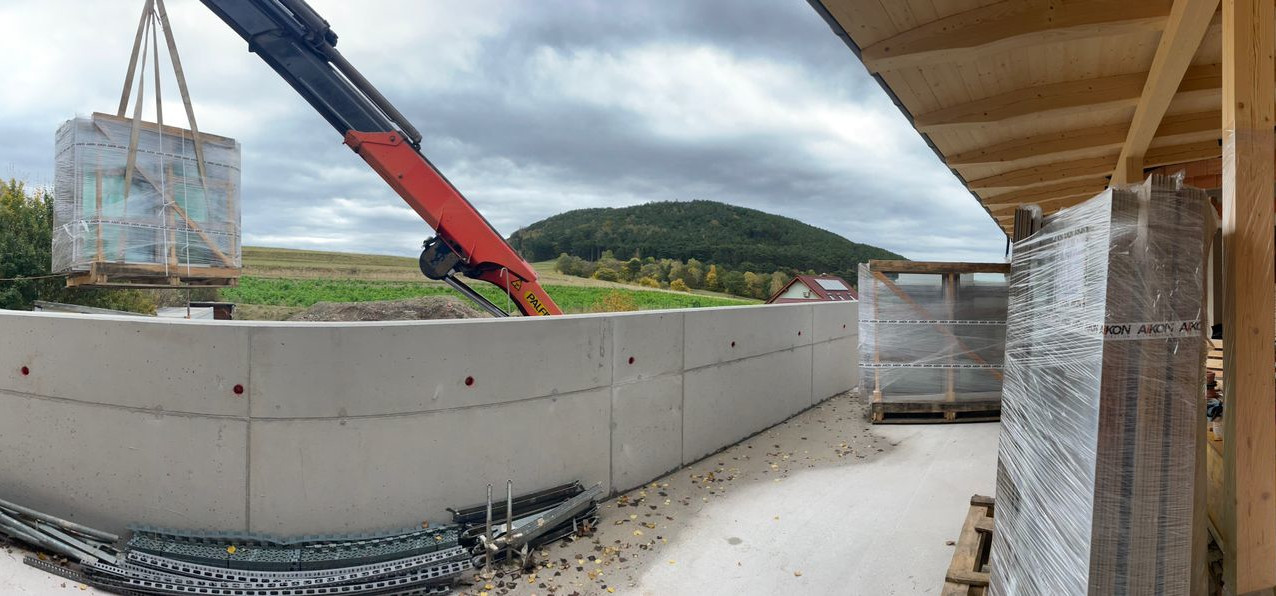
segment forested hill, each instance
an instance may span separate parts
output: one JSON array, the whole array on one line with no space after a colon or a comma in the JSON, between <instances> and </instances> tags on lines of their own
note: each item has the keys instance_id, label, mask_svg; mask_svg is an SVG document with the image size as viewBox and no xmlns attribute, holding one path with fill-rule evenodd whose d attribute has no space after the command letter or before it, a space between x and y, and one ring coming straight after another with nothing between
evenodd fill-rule
<instances>
[{"instance_id":1,"label":"forested hill","mask_svg":"<svg viewBox=\"0 0 1276 596\"><path fill-rule=\"evenodd\" d=\"M529 262L553 259L564 253L595 261L608 249L621 259L637 256L684 260L695 259L737 270L767 272L781 270L837 274L855 284L857 264L872 259L903 259L900 255L874 246L852 242L841 236L790 218L712 201L656 202L631 207L580 209L556 215L516 231L508 240Z\"/></svg>"}]
</instances>

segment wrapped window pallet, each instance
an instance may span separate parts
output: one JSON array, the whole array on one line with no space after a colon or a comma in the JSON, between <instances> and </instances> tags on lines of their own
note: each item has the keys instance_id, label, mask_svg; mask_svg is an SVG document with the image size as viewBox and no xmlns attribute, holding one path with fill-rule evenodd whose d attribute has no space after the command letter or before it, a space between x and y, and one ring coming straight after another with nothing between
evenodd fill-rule
<instances>
[{"instance_id":1,"label":"wrapped window pallet","mask_svg":"<svg viewBox=\"0 0 1276 596\"><path fill-rule=\"evenodd\" d=\"M1011 271L997 493L997 521L992 545L990 594L1005 596L1142 594L1167 596L1197 594L1192 585L1203 578L1194 550L1203 547L1204 533L1197 521L1198 444L1204 425L1202 387L1205 341L1201 326L1203 251L1214 218L1204 192L1182 186L1180 179L1154 176L1141 185L1108 191L1046 219L1039 231L1015 244Z\"/></svg>"},{"instance_id":2,"label":"wrapped window pallet","mask_svg":"<svg viewBox=\"0 0 1276 596\"><path fill-rule=\"evenodd\" d=\"M235 140L208 134L200 134L205 162L202 173L190 130L144 122L135 127L132 119L97 113L68 121L56 133L53 258L53 271L69 273L68 286L143 285L147 286L230 285L240 274L240 146Z\"/></svg>"},{"instance_id":3,"label":"wrapped window pallet","mask_svg":"<svg viewBox=\"0 0 1276 596\"><path fill-rule=\"evenodd\" d=\"M941 422L995 420L1000 408L1007 294L1005 278L1010 266L1003 263L951 263L875 260L859 267L859 348L862 392L871 397L871 416L874 423Z\"/></svg>"}]
</instances>

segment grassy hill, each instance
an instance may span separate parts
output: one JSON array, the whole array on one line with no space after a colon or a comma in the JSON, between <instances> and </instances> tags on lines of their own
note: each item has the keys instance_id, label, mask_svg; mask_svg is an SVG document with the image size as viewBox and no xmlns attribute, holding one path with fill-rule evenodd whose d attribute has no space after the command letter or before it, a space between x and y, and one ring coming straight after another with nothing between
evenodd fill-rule
<instances>
[{"instance_id":1,"label":"grassy hill","mask_svg":"<svg viewBox=\"0 0 1276 596\"><path fill-rule=\"evenodd\" d=\"M626 259L633 256L686 260L692 258L742 271L766 272L795 270L837 274L855 283L857 264L872 259L903 259L900 255L874 246L853 242L841 236L794 219L712 201L658 202L623 208L599 208L568 211L533 224L512 234L508 241L530 261L547 261L565 253L594 261L606 250L611 250L617 258Z\"/></svg>"},{"instance_id":2,"label":"grassy hill","mask_svg":"<svg viewBox=\"0 0 1276 596\"><path fill-rule=\"evenodd\" d=\"M416 258L261 247L243 247L244 271L239 286L220 290L221 299L238 302L236 318L257 319L281 319L321 301L334 302L354 302L398 299L437 295L460 296L445 284L427 279L419 272ZM687 308L752 304L758 301L703 291L692 293L634 287L629 285L563 275L553 270L553 261L532 264L547 291L567 313L599 311L613 292L623 296L623 302L637 309ZM506 299L494 285L473 281L472 286L495 304L506 306Z\"/></svg>"}]
</instances>

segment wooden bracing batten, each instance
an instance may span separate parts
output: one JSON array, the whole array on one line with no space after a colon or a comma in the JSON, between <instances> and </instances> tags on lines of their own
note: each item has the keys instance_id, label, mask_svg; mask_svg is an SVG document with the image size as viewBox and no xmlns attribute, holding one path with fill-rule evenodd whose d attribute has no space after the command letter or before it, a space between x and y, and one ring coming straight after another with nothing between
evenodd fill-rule
<instances>
[{"instance_id":1,"label":"wooden bracing batten","mask_svg":"<svg viewBox=\"0 0 1276 596\"><path fill-rule=\"evenodd\" d=\"M993 263L948 263L876 260L860 266L861 294L861 375L872 398L871 414L874 422L947 422L997 419L1002 375L1000 368L1004 338L1005 284L976 280L975 274L1005 275L1009 265ZM908 277L909 283L901 283L890 276Z\"/></svg>"}]
</instances>

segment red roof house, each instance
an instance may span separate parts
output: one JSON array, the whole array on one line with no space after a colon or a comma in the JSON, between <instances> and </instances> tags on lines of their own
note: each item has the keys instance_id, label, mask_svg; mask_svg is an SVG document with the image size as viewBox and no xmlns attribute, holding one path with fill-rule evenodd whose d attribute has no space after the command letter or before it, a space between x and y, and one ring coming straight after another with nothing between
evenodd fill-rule
<instances>
[{"instance_id":1,"label":"red roof house","mask_svg":"<svg viewBox=\"0 0 1276 596\"><path fill-rule=\"evenodd\" d=\"M767 300L768 304L796 303L818 301L858 301L858 295L848 282L839 277L830 275L798 275L786 285Z\"/></svg>"}]
</instances>

